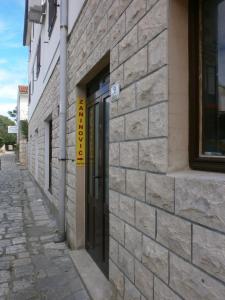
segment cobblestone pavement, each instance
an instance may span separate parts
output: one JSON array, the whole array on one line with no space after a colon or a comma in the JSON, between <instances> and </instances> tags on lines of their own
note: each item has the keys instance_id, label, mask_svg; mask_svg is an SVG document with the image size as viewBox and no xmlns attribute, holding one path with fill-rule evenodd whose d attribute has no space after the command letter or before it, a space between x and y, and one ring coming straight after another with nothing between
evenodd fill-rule
<instances>
[{"instance_id":1,"label":"cobblestone pavement","mask_svg":"<svg viewBox=\"0 0 225 300\"><path fill-rule=\"evenodd\" d=\"M34 300L38 299L49 300L85 300L89 298L68 253L68 249L64 243L54 243L56 228L54 220L50 216L50 214L43 200L43 196L38 188L32 180L27 170L18 167L15 163L15 156L11 154L0 155L2 166L0 172L0 300Z\"/></svg>"}]
</instances>

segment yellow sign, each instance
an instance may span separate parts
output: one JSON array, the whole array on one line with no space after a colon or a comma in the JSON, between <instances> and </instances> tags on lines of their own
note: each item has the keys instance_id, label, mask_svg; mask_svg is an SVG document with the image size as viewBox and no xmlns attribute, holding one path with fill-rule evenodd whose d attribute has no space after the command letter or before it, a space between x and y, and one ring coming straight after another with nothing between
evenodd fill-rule
<instances>
[{"instance_id":1,"label":"yellow sign","mask_svg":"<svg viewBox=\"0 0 225 300\"><path fill-rule=\"evenodd\" d=\"M77 166L83 166L85 163L85 157L86 153L85 153L86 133L86 103L85 98L81 97L78 97L77 99L77 103L76 122L76 162Z\"/></svg>"}]
</instances>

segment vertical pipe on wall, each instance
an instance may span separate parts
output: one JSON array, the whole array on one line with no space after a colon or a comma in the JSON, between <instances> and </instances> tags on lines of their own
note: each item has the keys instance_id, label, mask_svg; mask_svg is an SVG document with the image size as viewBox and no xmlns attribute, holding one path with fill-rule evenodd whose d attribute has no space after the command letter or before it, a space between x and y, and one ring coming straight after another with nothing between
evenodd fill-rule
<instances>
[{"instance_id":1,"label":"vertical pipe on wall","mask_svg":"<svg viewBox=\"0 0 225 300\"><path fill-rule=\"evenodd\" d=\"M60 163L59 169L60 173L59 178L59 203L58 208L59 216L58 220L59 230L59 237L60 241L65 240L65 204L66 182L66 116L67 94L67 46L68 24L68 0L61 0L60 5L60 92L59 115L59 165Z\"/></svg>"}]
</instances>

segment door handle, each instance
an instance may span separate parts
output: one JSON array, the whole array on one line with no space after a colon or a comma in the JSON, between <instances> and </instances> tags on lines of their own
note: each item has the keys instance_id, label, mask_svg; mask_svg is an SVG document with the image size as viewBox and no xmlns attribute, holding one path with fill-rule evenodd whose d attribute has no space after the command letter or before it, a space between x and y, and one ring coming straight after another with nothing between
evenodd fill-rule
<instances>
[{"instance_id":1,"label":"door handle","mask_svg":"<svg viewBox=\"0 0 225 300\"><path fill-rule=\"evenodd\" d=\"M94 179L99 179L103 177L100 176L93 176Z\"/></svg>"}]
</instances>

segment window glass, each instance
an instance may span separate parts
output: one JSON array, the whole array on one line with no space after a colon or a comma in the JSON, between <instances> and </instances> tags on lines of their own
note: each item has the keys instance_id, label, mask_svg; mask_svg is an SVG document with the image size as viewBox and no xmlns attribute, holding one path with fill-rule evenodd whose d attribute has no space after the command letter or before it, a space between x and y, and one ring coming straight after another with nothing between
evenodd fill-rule
<instances>
[{"instance_id":1,"label":"window glass","mask_svg":"<svg viewBox=\"0 0 225 300\"><path fill-rule=\"evenodd\" d=\"M38 77L40 72L41 64L41 40L40 38L38 43L37 50L37 63L36 74L37 79Z\"/></svg>"},{"instance_id":2,"label":"window glass","mask_svg":"<svg viewBox=\"0 0 225 300\"><path fill-rule=\"evenodd\" d=\"M49 12L48 16L49 20L49 26L48 30L49 36L50 38L53 29L56 17L57 11L57 1L55 0L49 0Z\"/></svg>"},{"instance_id":3,"label":"window glass","mask_svg":"<svg viewBox=\"0 0 225 300\"><path fill-rule=\"evenodd\" d=\"M200 140L200 156L225 156L225 1L211 0L201 1L200 12L200 32L201 36L200 43L200 78L202 89L200 89L200 99L202 99L200 109L200 118L201 122L200 127L200 136L202 137Z\"/></svg>"}]
</instances>

